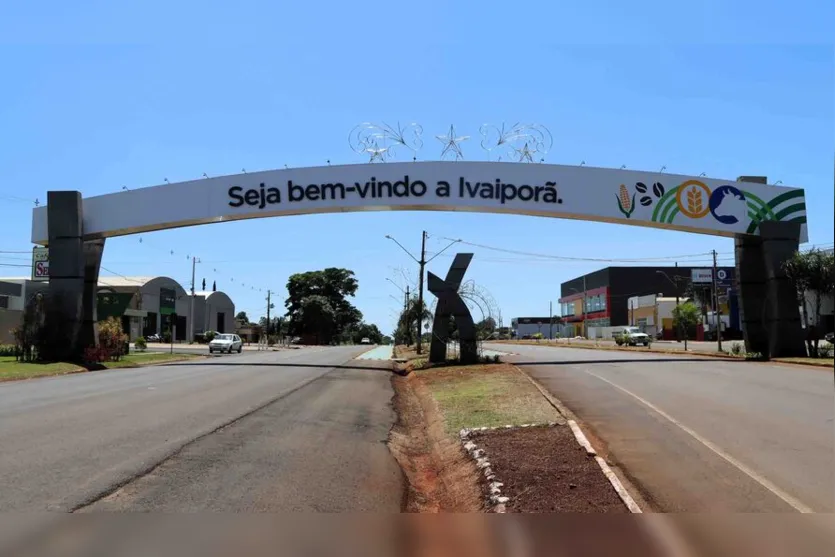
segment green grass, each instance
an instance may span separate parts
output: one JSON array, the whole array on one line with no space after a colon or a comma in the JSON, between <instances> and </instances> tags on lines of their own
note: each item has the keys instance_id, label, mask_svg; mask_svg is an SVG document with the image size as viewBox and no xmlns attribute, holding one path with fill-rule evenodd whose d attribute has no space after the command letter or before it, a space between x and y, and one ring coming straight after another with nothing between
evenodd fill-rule
<instances>
[{"instance_id":1,"label":"green grass","mask_svg":"<svg viewBox=\"0 0 835 557\"><path fill-rule=\"evenodd\" d=\"M822 367L827 367L831 369L835 368L835 359L831 358L821 358L799 357L788 358L775 358L770 361L776 362L800 364L810 365Z\"/></svg>"},{"instance_id":2,"label":"green grass","mask_svg":"<svg viewBox=\"0 0 835 557\"><path fill-rule=\"evenodd\" d=\"M195 354L176 354L153 352L146 352L144 353L132 353L115 362L107 362L103 365L111 369L115 368L136 367L149 364L154 364L203 358L206 356Z\"/></svg>"},{"instance_id":3,"label":"green grass","mask_svg":"<svg viewBox=\"0 0 835 557\"><path fill-rule=\"evenodd\" d=\"M56 363L22 363L16 362L14 357L4 356L0 358L0 381L4 381L33 378L45 376L58 375L80 371L84 369L80 366L73 364L60 362Z\"/></svg>"},{"instance_id":4,"label":"green grass","mask_svg":"<svg viewBox=\"0 0 835 557\"><path fill-rule=\"evenodd\" d=\"M76 364L63 362L47 363L18 363L13 356L0 356L0 382L66 374L87 371L84 367ZM137 367L144 365L195 359L204 357L200 355L186 354L147 353L133 353L123 357L119 362L107 362L103 364L106 368L111 369Z\"/></svg>"},{"instance_id":5,"label":"green grass","mask_svg":"<svg viewBox=\"0 0 835 557\"><path fill-rule=\"evenodd\" d=\"M446 430L451 434L465 428L503 426L508 424L541 423L560 420L558 414L526 377L509 365L496 365L490 366L476 365L423 370L417 373L437 402L445 421Z\"/></svg>"}]
</instances>

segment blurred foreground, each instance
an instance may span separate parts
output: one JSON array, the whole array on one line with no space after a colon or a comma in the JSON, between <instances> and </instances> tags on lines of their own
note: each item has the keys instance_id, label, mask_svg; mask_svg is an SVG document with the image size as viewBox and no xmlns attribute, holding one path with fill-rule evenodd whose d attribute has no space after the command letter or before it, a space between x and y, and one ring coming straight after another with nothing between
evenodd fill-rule
<instances>
[{"instance_id":1,"label":"blurred foreground","mask_svg":"<svg viewBox=\"0 0 835 557\"><path fill-rule=\"evenodd\" d=\"M826 555L834 542L832 515L635 515L621 516L565 515L543 516L487 515L315 516L303 515L223 515L46 514L40 515L5 515L0 521L0 555L39 557L174 555L208 557L234 555L337 555L343 557L369 557L399 555L419 557L491 557L590 556L649 557L657 555L706 556L717 557L747 555L804 557ZM682 531L695 545L685 548L671 531Z\"/></svg>"}]
</instances>

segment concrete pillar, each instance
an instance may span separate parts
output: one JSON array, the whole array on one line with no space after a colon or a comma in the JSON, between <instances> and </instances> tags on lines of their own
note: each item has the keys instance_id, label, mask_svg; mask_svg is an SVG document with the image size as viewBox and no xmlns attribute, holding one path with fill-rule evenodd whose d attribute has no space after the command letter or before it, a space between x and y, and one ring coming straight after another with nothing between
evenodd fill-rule
<instances>
[{"instance_id":1,"label":"concrete pillar","mask_svg":"<svg viewBox=\"0 0 835 557\"><path fill-rule=\"evenodd\" d=\"M41 357L51 360L78 360L83 352L78 342L83 319L84 266L82 232L82 199L79 191L49 191L47 195L48 205L48 229L50 268L50 277L46 309L45 330L46 340Z\"/></svg>"},{"instance_id":2,"label":"concrete pillar","mask_svg":"<svg viewBox=\"0 0 835 557\"><path fill-rule=\"evenodd\" d=\"M82 247L84 262L84 285L82 305L82 322L79 334L79 343L82 351L89 346L98 345L97 292L99 275L105 240L100 240L84 241Z\"/></svg>"},{"instance_id":3,"label":"concrete pillar","mask_svg":"<svg viewBox=\"0 0 835 557\"><path fill-rule=\"evenodd\" d=\"M787 222L765 221L760 224L760 236L762 240L762 253L765 272L766 300L764 300L767 307L765 324L769 341L768 357L783 357L806 356L804 337L796 289L787 276L783 266L798 250L801 227L801 223Z\"/></svg>"},{"instance_id":4,"label":"concrete pillar","mask_svg":"<svg viewBox=\"0 0 835 557\"><path fill-rule=\"evenodd\" d=\"M739 296L739 314L747 351L760 353L769 357L806 356L806 351L795 289L786 276L782 265L799 249L800 223L765 221L759 225L759 235L737 235L735 239L736 277ZM737 181L767 184L767 178L762 176L741 176Z\"/></svg>"},{"instance_id":5,"label":"concrete pillar","mask_svg":"<svg viewBox=\"0 0 835 557\"><path fill-rule=\"evenodd\" d=\"M747 352L765 354L769 353L768 336L765 324L766 274L762 254L762 240L759 236L745 235L737 235L735 239L736 286L738 293L740 322Z\"/></svg>"}]
</instances>

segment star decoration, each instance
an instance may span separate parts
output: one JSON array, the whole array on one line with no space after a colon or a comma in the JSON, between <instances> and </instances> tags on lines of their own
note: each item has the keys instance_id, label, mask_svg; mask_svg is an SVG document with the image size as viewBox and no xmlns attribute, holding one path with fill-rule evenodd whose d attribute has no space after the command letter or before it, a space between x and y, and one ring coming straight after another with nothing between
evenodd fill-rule
<instances>
[{"instance_id":1,"label":"star decoration","mask_svg":"<svg viewBox=\"0 0 835 557\"><path fill-rule=\"evenodd\" d=\"M451 125L447 135L439 135L435 137L444 144L441 154L441 159L444 159L445 155L451 154L455 160L460 160L464 158L460 145L460 143L470 138L467 136L456 136L454 126Z\"/></svg>"},{"instance_id":2,"label":"star decoration","mask_svg":"<svg viewBox=\"0 0 835 557\"><path fill-rule=\"evenodd\" d=\"M522 148L514 148L514 150L519 157L519 162L533 162L533 156L536 152L536 150L530 150L529 145L526 141Z\"/></svg>"},{"instance_id":3,"label":"star decoration","mask_svg":"<svg viewBox=\"0 0 835 557\"><path fill-rule=\"evenodd\" d=\"M381 163L385 161L386 153L388 149L379 147L378 141L373 141L375 142L363 150L369 154L370 158L369 162L373 162L378 159Z\"/></svg>"}]
</instances>

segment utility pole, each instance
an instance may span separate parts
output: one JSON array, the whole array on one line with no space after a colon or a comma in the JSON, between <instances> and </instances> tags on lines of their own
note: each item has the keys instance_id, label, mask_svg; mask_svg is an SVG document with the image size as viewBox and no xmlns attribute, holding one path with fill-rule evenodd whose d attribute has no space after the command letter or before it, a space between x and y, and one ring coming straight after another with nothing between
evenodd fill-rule
<instances>
[{"instance_id":1,"label":"utility pole","mask_svg":"<svg viewBox=\"0 0 835 557\"><path fill-rule=\"evenodd\" d=\"M267 307L266 316L267 320L266 325L266 345L269 349L269 335L271 322L270 320L271 298L271 292L268 288L267 297Z\"/></svg>"},{"instance_id":2,"label":"utility pole","mask_svg":"<svg viewBox=\"0 0 835 557\"><path fill-rule=\"evenodd\" d=\"M717 281L717 254L716 250L712 250L713 259L712 280L713 291L714 311L716 322L716 327L718 350L720 353L722 350L722 342L721 321L719 309L719 297Z\"/></svg>"},{"instance_id":3,"label":"utility pole","mask_svg":"<svg viewBox=\"0 0 835 557\"><path fill-rule=\"evenodd\" d=\"M404 342L408 340L408 331L411 324L409 321L409 311L410 289L408 283L404 295L404 316L406 320L406 324L405 329L407 336Z\"/></svg>"},{"instance_id":4,"label":"utility pole","mask_svg":"<svg viewBox=\"0 0 835 557\"><path fill-rule=\"evenodd\" d=\"M417 316L417 323L416 327L417 333L416 341L417 343L416 352L418 355L422 354L422 342L421 338L422 332L422 315L423 305L424 275L424 271L426 263L425 251L427 232L422 230L421 255L419 262L419 284Z\"/></svg>"},{"instance_id":5,"label":"utility pole","mask_svg":"<svg viewBox=\"0 0 835 557\"><path fill-rule=\"evenodd\" d=\"M582 322L583 338L587 337L586 311L587 303L587 295L586 274L583 277L583 289L582 312Z\"/></svg>"},{"instance_id":6,"label":"utility pole","mask_svg":"<svg viewBox=\"0 0 835 557\"><path fill-rule=\"evenodd\" d=\"M549 341L553 339L553 306L552 301L549 301Z\"/></svg>"},{"instance_id":7,"label":"utility pole","mask_svg":"<svg viewBox=\"0 0 835 557\"><path fill-rule=\"evenodd\" d=\"M188 332L188 338L187 340L190 344L194 339L194 308L195 286L195 274L197 258L192 255L192 266L191 289L191 294L189 307Z\"/></svg>"}]
</instances>

